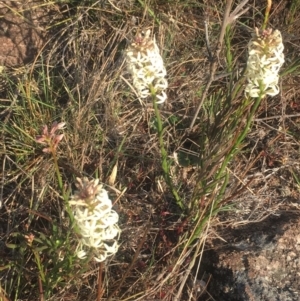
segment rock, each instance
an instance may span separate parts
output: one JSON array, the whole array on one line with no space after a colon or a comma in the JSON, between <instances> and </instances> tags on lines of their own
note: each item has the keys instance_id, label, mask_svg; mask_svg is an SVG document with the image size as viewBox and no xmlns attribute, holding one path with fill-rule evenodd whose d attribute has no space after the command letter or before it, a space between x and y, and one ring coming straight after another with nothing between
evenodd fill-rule
<instances>
[{"instance_id":1,"label":"rock","mask_svg":"<svg viewBox=\"0 0 300 301\"><path fill-rule=\"evenodd\" d=\"M300 301L300 264L299 260L300 256L299 242L300 230L300 214L294 214L286 212L277 217L269 217L265 221L254 224L249 224L238 229L222 230L222 237L226 239L227 244L214 242L215 249L206 251L203 257L202 270L198 277L203 279L203 275L211 275L210 280L204 278L203 280L208 282L207 292L217 300L228 301L296 301ZM202 295L199 300L206 300L207 296Z\"/></svg>"}]
</instances>

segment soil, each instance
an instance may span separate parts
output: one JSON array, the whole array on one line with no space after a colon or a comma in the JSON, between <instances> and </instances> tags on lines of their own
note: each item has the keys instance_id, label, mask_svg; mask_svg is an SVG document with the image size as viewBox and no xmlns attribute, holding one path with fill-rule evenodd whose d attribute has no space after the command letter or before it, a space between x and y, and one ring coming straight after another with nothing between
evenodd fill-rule
<instances>
[{"instance_id":1,"label":"soil","mask_svg":"<svg viewBox=\"0 0 300 301\"><path fill-rule=\"evenodd\" d=\"M30 0L32 1L1 1L0 4L0 66L11 67L20 66L32 62L45 42L46 32L45 27L51 15L48 11L40 6L40 1Z\"/></svg>"},{"instance_id":2,"label":"soil","mask_svg":"<svg viewBox=\"0 0 300 301\"><path fill-rule=\"evenodd\" d=\"M300 300L300 217L300 213L295 210L295 212L282 212L276 216L271 216L262 222L250 224L234 229L225 229L220 231L221 236L226 242L218 242L209 250L205 251L202 263L202 270L199 275L207 284L206 288L208 293L203 294L198 300L247 301L296 301Z\"/></svg>"}]
</instances>

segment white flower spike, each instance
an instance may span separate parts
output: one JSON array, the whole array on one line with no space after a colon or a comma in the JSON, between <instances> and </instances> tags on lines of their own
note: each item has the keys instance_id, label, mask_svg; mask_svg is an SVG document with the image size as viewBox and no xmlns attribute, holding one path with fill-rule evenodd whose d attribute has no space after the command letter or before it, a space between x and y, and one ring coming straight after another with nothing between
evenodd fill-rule
<instances>
[{"instance_id":1,"label":"white flower spike","mask_svg":"<svg viewBox=\"0 0 300 301\"><path fill-rule=\"evenodd\" d=\"M120 234L120 230L117 224L119 217L117 213L112 208L112 203L108 196L107 191L103 188L98 179L90 181L86 178L81 179L77 177L77 183L76 185L78 189L69 202L73 207L74 217L79 230L80 237L77 249L77 257L81 259L86 258L90 250L93 252L95 261L100 262L104 261L107 257L116 253L118 249L117 238Z\"/></svg>"},{"instance_id":2,"label":"white flower spike","mask_svg":"<svg viewBox=\"0 0 300 301\"><path fill-rule=\"evenodd\" d=\"M133 80L133 85L137 91L139 98L145 98L151 95L150 87L151 84L158 99L158 103L163 103L167 97L165 90L168 86L167 80L165 78L166 74L166 70L156 42L155 38L150 38L150 30L148 30L142 34L140 33L136 35L134 42L132 42L126 51L126 59L128 71L131 73Z\"/></svg>"},{"instance_id":3,"label":"white flower spike","mask_svg":"<svg viewBox=\"0 0 300 301\"><path fill-rule=\"evenodd\" d=\"M265 30L260 33L256 27L256 32L250 41L248 46L249 58L248 56L246 75L247 81L247 85L244 92L251 97L256 97L268 95L273 96L277 95L279 91L278 83L279 77L278 73L284 62L283 46L281 33L278 30L272 31L272 29Z\"/></svg>"}]
</instances>

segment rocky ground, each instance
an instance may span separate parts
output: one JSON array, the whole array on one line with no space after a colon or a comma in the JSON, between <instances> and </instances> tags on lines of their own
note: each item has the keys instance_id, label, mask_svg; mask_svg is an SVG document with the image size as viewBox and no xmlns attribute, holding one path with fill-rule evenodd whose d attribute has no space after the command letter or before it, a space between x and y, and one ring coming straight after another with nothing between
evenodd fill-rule
<instances>
[{"instance_id":1,"label":"rocky ground","mask_svg":"<svg viewBox=\"0 0 300 301\"><path fill-rule=\"evenodd\" d=\"M246 301L255 301L259 300L272 301L300 301L300 214L298 210L282 212L276 216L271 216L262 222L248 224L237 229L227 229L219 232L226 242L218 243L209 250L205 251L201 275L205 277L207 282L207 290L211 296L204 294L198 300Z\"/></svg>"}]
</instances>

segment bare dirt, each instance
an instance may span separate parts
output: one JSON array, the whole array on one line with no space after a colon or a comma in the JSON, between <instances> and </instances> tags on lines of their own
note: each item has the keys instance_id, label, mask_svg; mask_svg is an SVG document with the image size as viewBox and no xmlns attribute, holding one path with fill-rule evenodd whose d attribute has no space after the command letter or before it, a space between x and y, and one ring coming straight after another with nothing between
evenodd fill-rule
<instances>
[{"instance_id":1,"label":"bare dirt","mask_svg":"<svg viewBox=\"0 0 300 301\"><path fill-rule=\"evenodd\" d=\"M237 229L228 229L220 231L221 235L227 242L219 243L210 250L207 250L204 255L202 276L206 273L205 279L208 283L207 290L215 300L232 301L255 301L259 300L274 301L295 301L300 300L300 294L299 290L300 284L300 213L296 211L294 212L282 212L276 216L271 216L264 221L259 223L246 225ZM203 294L199 300L210 300L207 294Z\"/></svg>"},{"instance_id":2,"label":"bare dirt","mask_svg":"<svg viewBox=\"0 0 300 301\"><path fill-rule=\"evenodd\" d=\"M20 66L32 62L45 43L46 33L45 27L51 16L48 10L40 6L40 1L29 0L31 1L1 1L0 4L0 65L8 67L14 66Z\"/></svg>"}]
</instances>

